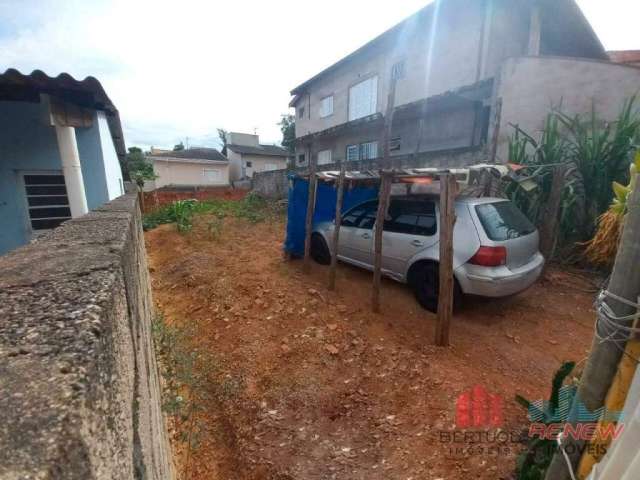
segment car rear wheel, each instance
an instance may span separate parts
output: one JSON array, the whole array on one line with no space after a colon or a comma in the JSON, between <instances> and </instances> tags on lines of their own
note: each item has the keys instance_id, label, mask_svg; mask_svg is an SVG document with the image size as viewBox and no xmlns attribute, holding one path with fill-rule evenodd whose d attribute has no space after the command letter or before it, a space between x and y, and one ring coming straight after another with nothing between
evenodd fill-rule
<instances>
[{"instance_id":1,"label":"car rear wheel","mask_svg":"<svg viewBox=\"0 0 640 480\"><path fill-rule=\"evenodd\" d=\"M324 265L329 265L331 261L331 255L328 247L323 237L316 233L311 236L310 254L313 259L318 263Z\"/></svg>"},{"instance_id":2,"label":"car rear wheel","mask_svg":"<svg viewBox=\"0 0 640 480\"><path fill-rule=\"evenodd\" d=\"M426 263L416 267L416 270L412 273L410 281L416 298L419 304L425 309L437 314L438 307L439 285L439 265L434 263ZM454 278L453 307L458 308L461 302L462 292L457 282Z\"/></svg>"}]
</instances>

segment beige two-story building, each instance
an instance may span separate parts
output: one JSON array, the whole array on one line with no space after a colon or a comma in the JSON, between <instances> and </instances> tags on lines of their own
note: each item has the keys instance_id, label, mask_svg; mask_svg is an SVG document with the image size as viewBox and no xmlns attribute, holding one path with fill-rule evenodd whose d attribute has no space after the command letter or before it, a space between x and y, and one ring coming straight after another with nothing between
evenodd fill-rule
<instances>
[{"instance_id":1,"label":"beige two-story building","mask_svg":"<svg viewBox=\"0 0 640 480\"><path fill-rule=\"evenodd\" d=\"M310 155L321 165L344 160L366 160L382 156L381 138L389 98L393 96L392 127L389 145L392 156L433 152L452 152L482 148L488 160L506 161L508 138L512 132L511 123L517 123L533 132L540 128L550 107L562 103L569 113L585 113L594 102L607 119L613 119L625 98L640 89L640 69L611 63L602 45L574 0L437 0L292 90L291 106L296 111L296 166L306 166ZM394 94L390 95L393 82L395 86Z\"/></svg>"}]
</instances>

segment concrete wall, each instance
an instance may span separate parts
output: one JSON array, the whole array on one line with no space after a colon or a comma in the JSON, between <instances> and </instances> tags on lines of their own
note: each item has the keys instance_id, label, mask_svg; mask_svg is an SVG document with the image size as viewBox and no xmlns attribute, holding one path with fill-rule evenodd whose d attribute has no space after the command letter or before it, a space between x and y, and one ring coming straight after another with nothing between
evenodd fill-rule
<instances>
[{"instance_id":1,"label":"concrete wall","mask_svg":"<svg viewBox=\"0 0 640 480\"><path fill-rule=\"evenodd\" d=\"M155 158L152 160L155 174L159 176L155 180L156 189L169 185L189 185L198 186L229 185L229 165L225 163L206 164L196 163L172 162ZM206 178L203 172L206 170L217 170L221 173L219 179L215 181Z\"/></svg>"},{"instance_id":2,"label":"concrete wall","mask_svg":"<svg viewBox=\"0 0 640 480\"><path fill-rule=\"evenodd\" d=\"M246 175L251 178L256 173L265 171L269 165L275 165L276 169L287 169L287 161L286 157L269 156L249 155L243 154L241 159L245 162L251 162L251 167L246 166ZM275 168L269 168L272 170Z\"/></svg>"},{"instance_id":3,"label":"concrete wall","mask_svg":"<svg viewBox=\"0 0 640 480\"><path fill-rule=\"evenodd\" d=\"M227 139L228 144L238 145L242 145L258 147L259 145L259 136L254 134L250 134L235 132L228 132Z\"/></svg>"},{"instance_id":4,"label":"concrete wall","mask_svg":"<svg viewBox=\"0 0 640 480\"><path fill-rule=\"evenodd\" d=\"M242 166L242 156L239 154L227 148L227 155L226 155L229 160L229 177L230 181L235 181L240 179L243 177Z\"/></svg>"},{"instance_id":5,"label":"concrete wall","mask_svg":"<svg viewBox=\"0 0 640 480\"><path fill-rule=\"evenodd\" d=\"M615 120L625 100L640 91L640 68L599 61L557 57L522 57L508 60L503 67L496 86L496 99L501 99L502 103L498 141L497 160L503 162L508 160L508 139L513 133L510 123L517 124L528 133L536 134L541 130L545 118L552 106L562 105L562 110L569 114L578 114L589 113L593 104L601 120Z\"/></svg>"},{"instance_id":6,"label":"concrete wall","mask_svg":"<svg viewBox=\"0 0 640 480\"><path fill-rule=\"evenodd\" d=\"M486 151L481 148L463 148L444 151L398 156L392 157L393 168L444 167L459 167L486 162L487 158ZM288 174L293 173L308 173L307 169L299 168L293 171L287 170L281 170L259 173L254 175L252 181L252 190L266 197L279 199L288 197ZM346 169L355 171L374 170L381 168L380 158L371 160L346 163ZM317 166L319 171L337 171L341 166L337 163Z\"/></svg>"},{"instance_id":7,"label":"concrete wall","mask_svg":"<svg viewBox=\"0 0 640 480\"><path fill-rule=\"evenodd\" d=\"M28 102L4 102L0 103L0 226L0 254L29 242L31 235L24 189L21 178L23 173L30 171L43 171L51 173L61 173L62 167L54 128L46 123L46 111L42 104ZM110 193L109 188L113 189L122 177L115 153L111 154L106 147L114 148L107 128L100 128L99 115L94 115L93 126L86 128L76 128L76 134L80 159L88 205L90 209L96 208L121 193L114 192Z\"/></svg>"},{"instance_id":8,"label":"concrete wall","mask_svg":"<svg viewBox=\"0 0 640 480\"><path fill-rule=\"evenodd\" d=\"M308 87L308 94L302 95L296 105L296 137L316 132L347 122L349 88L363 79L378 75L377 112L385 113L391 69L396 62L405 61L405 76L397 83L395 105L401 105L442 93L492 77L497 73L503 60L511 56L524 54L527 48L530 10L529 2L514 0L470 1L462 0L447 0L437 11L437 27L433 27L433 17L428 9L407 22L395 41L383 43L366 51L322 77ZM334 114L325 118L320 118L320 100L329 95L334 95ZM298 115L300 106L305 108L303 118Z\"/></svg>"},{"instance_id":9,"label":"concrete wall","mask_svg":"<svg viewBox=\"0 0 640 480\"><path fill-rule=\"evenodd\" d=\"M475 120L477 112L471 107L460 107L444 112L431 113L426 116L422 126L418 119L394 120L392 127L391 139L399 137L400 145L398 149L390 152L392 156L399 156L413 154L417 152L425 152L472 147L480 142L475 131L480 129ZM311 146L312 157L317 159L318 152L325 150L331 150L333 163L342 161L346 159L346 150L348 145L357 145L368 142L378 141L378 153L382 154L381 131L379 125L372 122L344 134L336 136L318 137ZM297 160L299 155L307 152L299 145L296 154L296 166L304 166L308 163L301 164Z\"/></svg>"},{"instance_id":10,"label":"concrete wall","mask_svg":"<svg viewBox=\"0 0 640 480\"><path fill-rule=\"evenodd\" d=\"M172 479L173 474L166 430L161 409L160 389L151 331L153 309L141 221L135 195L126 195L84 216L66 223L37 242L0 257L0 440L0 479L90 480L95 479Z\"/></svg>"}]
</instances>

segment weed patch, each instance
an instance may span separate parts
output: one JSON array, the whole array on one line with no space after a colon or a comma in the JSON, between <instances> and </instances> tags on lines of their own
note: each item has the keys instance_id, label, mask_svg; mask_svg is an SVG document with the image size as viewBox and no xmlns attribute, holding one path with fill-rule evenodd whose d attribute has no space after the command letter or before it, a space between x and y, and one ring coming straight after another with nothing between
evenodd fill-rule
<instances>
[{"instance_id":1,"label":"weed patch","mask_svg":"<svg viewBox=\"0 0 640 480\"><path fill-rule=\"evenodd\" d=\"M256 223L264 221L278 213L274 204L251 192L243 199L239 201L235 200L215 199L201 202L196 200L181 200L162 207L145 215L143 219L143 226L144 230L150 230L162 224L176 223L178 231L185 233L192 229L194 215L211 215L215 218L208 224L208 230L213 238L219 236L223 224L222 220L226 217L244 218L251 223Z\"/></svg>"}]
</instances>

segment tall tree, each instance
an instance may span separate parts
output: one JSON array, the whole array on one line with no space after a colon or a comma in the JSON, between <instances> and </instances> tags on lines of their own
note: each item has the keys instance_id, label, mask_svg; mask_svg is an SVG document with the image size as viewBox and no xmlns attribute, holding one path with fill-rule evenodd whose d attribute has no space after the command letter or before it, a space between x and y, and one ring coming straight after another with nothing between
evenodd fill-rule
<instances>
[{"instance_id":1,"label":"tall tree","mask_svg":"<svg viewBox=\"0 0 640 480\"><path fill-rule=\"evenodd\" d=\"M222 145L222 148L221 153L225 156L227 155L228 135L228 131L224 130L226 129L219 128L217 130L220 141Z\"/></svg>"},{"instance_id":2,"label":"tall tree","mask_svg":"<svg viewBox=\"0 0 640 480\"><path fill-rule=\"evenodd\" d=\"M288 150L292 155L295 154L295 116L290 114L281 114L281 121L277 124L280 126L282 134L282 146Z\"/></svg>"},{"instance_id":3,"label":"tall tree","mask_svg":"<svg viewBox=\"0 0 640 480\"><path fill-rule=\"evenodd\" d=\"M146 180L147 181L156 179L157 177L153 169L153 165L147 161L143 151L137 147L130 147L128 150L129 152L126 157L126 168L128 173L129 179L135 183L141 192Z\"/></svg>"},{"instance_id":4,"label":"tall tree","mask_svg":"<svg viewBox=\"0 0 640 480\"><path fill-rule=\"evenodd\" d=\"M185 149L184 145L182 141L181 140L178 144L174 145L173 150L174 151L181 151Z\"/></svg>"}]
</instances>

